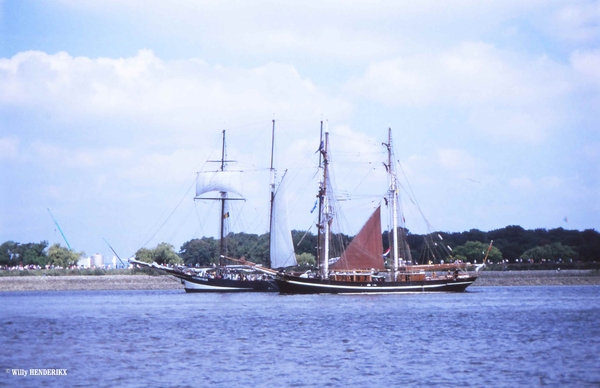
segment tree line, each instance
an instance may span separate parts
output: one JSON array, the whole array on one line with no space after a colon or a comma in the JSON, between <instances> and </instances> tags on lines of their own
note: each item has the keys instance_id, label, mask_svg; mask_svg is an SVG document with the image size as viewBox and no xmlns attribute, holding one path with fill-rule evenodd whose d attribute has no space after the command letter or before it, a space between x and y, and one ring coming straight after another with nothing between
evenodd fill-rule
<instances>
[{"instance_id":1,"label":"tree line","mask_svg":"<svg viewBox=\"0 0 600 388\"><path fill-rule=\"evenodd\" d=\"M12 241L5 241L0 247L0 267L3 268L38 266L43 268L50 266L65 268L76 265L80 257L84 256L85 252L79 252L63 247L59 244L54 244L49 247L48 241L42 241L38 243L27 243L23 244Z\"/></svg>"},{"instance_id":2,"label":"tree line","mask_svg":"<svg viewBox=\"0 0 600 388\"><path fill-rule=\"evenodd\" d=\"M438 243L448 248L452 260L460 260L473 263L482 263L487 253L488 263L596 263L600 254L600 233L592 229L581 231L559 228L526 230L519 226L507 226L507 227L486 232L475 229L459 233L434 232L433 237ZM267 233L260 235L243 233L229 234L227 241L227 255L266 265L268 264L269 244L269 237ZM186 265L191 266L198 265L203 266L218 262L219 240L209 237L189 240L181 246L179 255ZM314 265L317 247L317 236L309 232L293 230L292 235L299 265L307 266ZM431 259L423 254L429 250L427 246L428 235L413 234L403 229L400 234L405 236L413 259L416 263L428 263ZM341 241L341 245L347 245L353 238L345 235L334 235L332 239ZM382 237L384 252L390 246L388 234L384 233ZM493 245L488 254L489 244L493 239Z\"/></svg>"},{"instance_id":3,"label":"tree line","mask_svg":"<svg viewBox=\"0 0 600 388\"><path fill-rule=\"evenodd\" d=\"M400 231L400 235L404 236L410 248L411 256L416 263L426 263L431 259L423 254L431 249L431 241L448 248L452 260L460 260L473 263L481 263L486 254L489 263L527 264L554 263L570 264L574 263L591 264L597 262L600 254L600 233L593 229L589 229L582 231L559 228L526 230L519 226L507 226L507 227L486 232L475 229L458 233L435 232L431 235L412 234L406 229ZM218 263L220 247L220 241L212 237L203 237L186 241L177 253L171 244L165 243L158 244L155 248L141 248L135 253L138 260L163 264L184 264L188 266L205 266ZM65 267L76 265L83 252L78 253L56 244L49 247L47 242L21 244L13 241L8 241L0 245L0 267L36 265L43 267L50 265ZM241 258L259 264L268 265L269 249L269 234L231 233L226 240L226 255L235 258ZM292 235L299 265L306 268L316 264L317 236L310 232L294 230ZM340 246L345 246L352 240L351 236L338 234L333 236ZM383 233L382 238L384 252L389 246L388 233ZM488 252L489 243L493 240L492 249Z\"/></svg>"}]
</instances>

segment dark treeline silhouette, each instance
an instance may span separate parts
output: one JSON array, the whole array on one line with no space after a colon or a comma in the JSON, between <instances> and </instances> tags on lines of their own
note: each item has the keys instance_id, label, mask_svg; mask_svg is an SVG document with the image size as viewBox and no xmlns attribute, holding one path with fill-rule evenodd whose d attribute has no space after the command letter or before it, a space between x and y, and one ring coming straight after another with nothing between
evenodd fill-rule
<instances>
[{"instance_id":1,"label":"dark treeline silhouette","mask_svg":"<svg viewBox=\"0 0 600 388\"><path fill-rule=\"evenodd\" d=\"M576 260L580 262L594 262L598 260L600 253L600 233L593 229L588 229L583 231L562 229L564 228L526 230L519 226L507 226L507 227L486 232L475 229L466 232L456 233L440 233L451 246L458 246L463 245L468 241L489 242L493 239L493 245L501 251L503 258L513 263L518 259L522 258L525 253L533 249L559 244L563 246L572 248L576 254Z\"/></svg>"},{"instance_id":2,"label":"dark treeline silhouette","mask_svg":"<svg viewBox=\"0 0 600 388\"><path fill-rule=\"evenodd\" d=\"M563 264L562 267L569 268L568 264L582 263L587 265L600 261L600 233L593 229L581 231L560 228L527 230L515 225L486 232L475 229L463 232L450 233L444 232L433 232L440 245L449 246L454 252L466 252L474 246L478 248L478 257L483 258L482 252L492 239L495 252L492 262L518 265L548 263ZM227 239L227 255L234 258L242 258L259 264L268 265L269 244L269 234L231 233ZM8 241L0 245L0 267L23 265L45 265L49 262L47 241L23 244L12 241ZM218 262L219 248L219 241L212 237L205 237L184 242L178 254L187 266L206 265ZM296 254L303 257L304 262L311 262L310 258L317 257L317 237L313 233L294 230L292 233ZM424 251L425 235L413 234L406 230L400 235L405 235L415 261L422 263L420 252ZM341 234L332 236L332 256L339 255L344 247L351 241L352 237ZM382 237L384 252L389 246L388 233L384 233ZM471 261L470 257L465 254L467 259ZM482 262L477 257L476 262Z\"/></svg>"},{"instance_id":3,"label":"dark treeline silhouette","mask_svg":"<svg viewBox=\"0 0 600 388\"><path fill-rule=\"evenodd\" d=\"M441 235L440 243L453 249L464 246L469 242L478 242L487 245L493 240L494 249L500 250L501 256L496 255L495 262L514 263L568 262L573 263L592 263L597 262L600 254L600 233L592 229L582 231L559 228L526 230L519 226L507 226L507 227L486 232L475 229L463 232L435 232L437 239ZM236 258L243 258L256 263L268 265L269 239L268 233L261 235L242 233L237 234L231 233L227 239L227 255ZM219 241L211 237L190 240L183 245L179 254L187 265L206 265L216 262L219 249ZM316 257L317 238L314 233L294 230L292 236L297 255L306 254ZM412 252L412 257L417 259L424 250L425 235L413 234L405 230L404 234ZM341 247L351 241L352 237L339 234L332 237L333 256L341 254ZM384 252L389 246L388 233L384 233L382 237Z\"/></svg>"}]
</instances>

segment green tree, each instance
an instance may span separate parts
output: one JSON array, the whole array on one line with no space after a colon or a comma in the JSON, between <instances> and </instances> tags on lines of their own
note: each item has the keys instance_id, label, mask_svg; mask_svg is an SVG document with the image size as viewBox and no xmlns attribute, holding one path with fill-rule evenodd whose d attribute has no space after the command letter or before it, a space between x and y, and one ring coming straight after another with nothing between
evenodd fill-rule
<instances>
[{"instance_id":1,"label":"green tree","mask_svg":"<svg viewBox=\"0 0 600 388\"><path fill-rule=\"evenodd\" d=\"M39 243L30 243L22 244L12 241L7 241L0 246L0 265L15 266L21 264L26 265L31 265L29 264L44 266L47 264L48 258L45 250L48 246L48 241L43 241Z\"/></svg>"},{"instance_id":2,"label":"green tree","mask_svg":"<svg viewBox=\"0 0 600 388\"><path fill-rule=\"evenodd\" d=\"M139 261L150 263L154 262L154 251L151 249L145 248L141 248L135 253L135 258Z\"/></svg>"},{"instance_id":3,"label":"green tree","mask_svg":"<svg viewBox=\"0 0 600 388\"><path fill-rule=\"evenodd\" d=\"M316 257L317 251L317 236L309 232L293 230L292 235L293 242L297 252L300 253L309 253Z\"/></svg>"},{"instance_id":4,"label":"green tree","mask_svg":"<svg viewBox=\"0 0 600 388\"><path fill-rule=\"evenodd\" d=\"M194 266L197 264L200 266L207 266L218 262L218 258L219 246L218 241L211 237L204 237L201 239L193 239L187 242L182 245L179 254L187 266Z\"/></svg>"},{"instance_id":5,"label":"green tree","mask_svg":"<svg viewBox=\"0 0 600 388\"><path fill-rule=\"evenodd\" d=\"M177 264L183 264L183 261L177 254L174 250L174 247L170 244L164 243L160 243L154 250L154 260L159 264L165 265L168 264L174 265Z\"/></svg>"},{"instance_id":6,"label":"green tree","mask_svg":"<svg viewBox=\"0 0 600 388\"><path fill-rule=\"evenodd\" d=\"M20 244L16 242L12 241L5 241L0 247L0 265L5 266L5 265L10 266L18 265L19 263L18 259L19 253L18 248Z\"/></svg>"},{"instance_id":7,"label":"green tree","mask_svg":"<svg viewBox=\"0 0 600 388\"><path fill-rule=\"evenodd\" d=\"M242 233L233 234L233 233L228 236L229 250L228 256L236 258L243 258L249 261L265 265L268 263L269 251L269 234L258 235L254 234Z\"/></svg>"},{"instance_id":8,"label":"green tree","mask_svg":"<svg viewBox=\"0 0 600 388\"><path fill-rule=\"evenodd\" d=\"M30 265L30 264L42 266L42 267L46 265L48 261L48 257L45 250L48 246L48 241L43 241L39 243L30 243L22 244L18 247L19 257L20 261L22 261L23 265Z\"/></svg>"},{"instance_id":9,"label":"green tree","mask_svg":"<svg viewBox=\"0 0 600 388\"><path fill-rule=\"evenodd\" d=\"M460 245L453 249L453 255L456 259L459 256L466 257L468 262L475 263L482 263L489 246L490 245L477 241L467 241L464 245ZM487 260L490 262L496 263L502 261L502 254L498 248L492 247Z\"/></svg>"},{"instance_id":10,"label":"green tree","mask_svg":"<svg viewBox=\"0 0 600 388\"><path fill-rule=\"evenodd\" d=\"M154 248L150 249L146 248L141 248L137 251L135 255L137 260L149 263L155 262L162 265L171 264L182 264L183 261L174 250L174 247L170 244L164 242L159 244Z\"/></svg>"},{"instance_id":11,"label":"green tree","mask_svg":"<svg viewBox=\"0 0 600 388\"><path fill-rule=\"evenodd\" d=\"M65 268L71 265L76 265L80 257L85 255L84 251L79 253L61 246L58 243L51 246L48 250L48 264Z\"/></svg>"},{"instance_id":12,"label":"green tree","mask_svg":"<svg viewBox=\"0 0 600 388\"><path fill-rule=\"evenodd\" d=\"M554 243L543 246L539 246L525 251L521 257L524 261L532 260L535 262L540 262L544 260L552 262L566 261L571 259L575 260L578 256L576 251L571 246L565 246L560 243Z\"/></svg>"},{"instance_id":13,"label":"green tree","mask_svg":"<svg viewBox=\"0 0 600 388\"><path fill-rule=\"evenodd\" d=\"M314 255L310 253L303 253L296 255L298 266L303 267L311 267L316 265L316 260Z\"/></svg>"}]
</instances>

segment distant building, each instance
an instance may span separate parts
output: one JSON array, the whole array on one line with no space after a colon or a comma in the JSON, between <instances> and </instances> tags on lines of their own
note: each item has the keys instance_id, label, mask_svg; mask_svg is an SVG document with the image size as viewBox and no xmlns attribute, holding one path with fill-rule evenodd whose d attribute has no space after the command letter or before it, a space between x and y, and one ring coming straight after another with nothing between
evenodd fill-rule
<instances>
[{"instance_id":1,"label":"distant building","mask_svg":"<svg viewBox=\"0 0 600 388\"><path fill-rule=\"evenodd\" d=\"M103 260L104 260L102 255L98 253L86 258L83 257L79 259L78 264L79 267L91 268L94 267L99 268L103 267L104 263Z\"/></svg>"},{"instance_id":2,"label":"distant building","mask_svg":"<svg viewBox=\"0 0 600 388\"><path fill-rule=\"evenodd\" d=\"M88 257L83 257L82 255L78 261L77 266L79 267L83 267L88 268L90 263L90 258Z\"/></svg>"}]
</instances>

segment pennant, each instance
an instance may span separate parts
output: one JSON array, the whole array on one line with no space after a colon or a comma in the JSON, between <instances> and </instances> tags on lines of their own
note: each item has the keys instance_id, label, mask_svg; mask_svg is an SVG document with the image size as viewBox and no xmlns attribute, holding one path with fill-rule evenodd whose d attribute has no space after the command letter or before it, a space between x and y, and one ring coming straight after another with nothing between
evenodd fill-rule
<instances>
[{"instance_id":1,"label":"pennant","mask_svg":"<svg viewBox=\"0 0 600 388\"><path fill-rule=\"evenodd\" d=\"M315 153L315 154L322 150L323 150L324 146L324 142L322 141L321 140L320 145L318 149Z\"/></svg>"},{"instance_id":2,"label":"pennant","mask_svg":"<svg viewBox=\"0 0 600 388\"><path fill-rule=\"evenodd\" d=\"M318 198L315 202L314 206L313 207L310 212L311 213L313 213L316 208L318 203Z\"/></svg>"}]
</instances>

